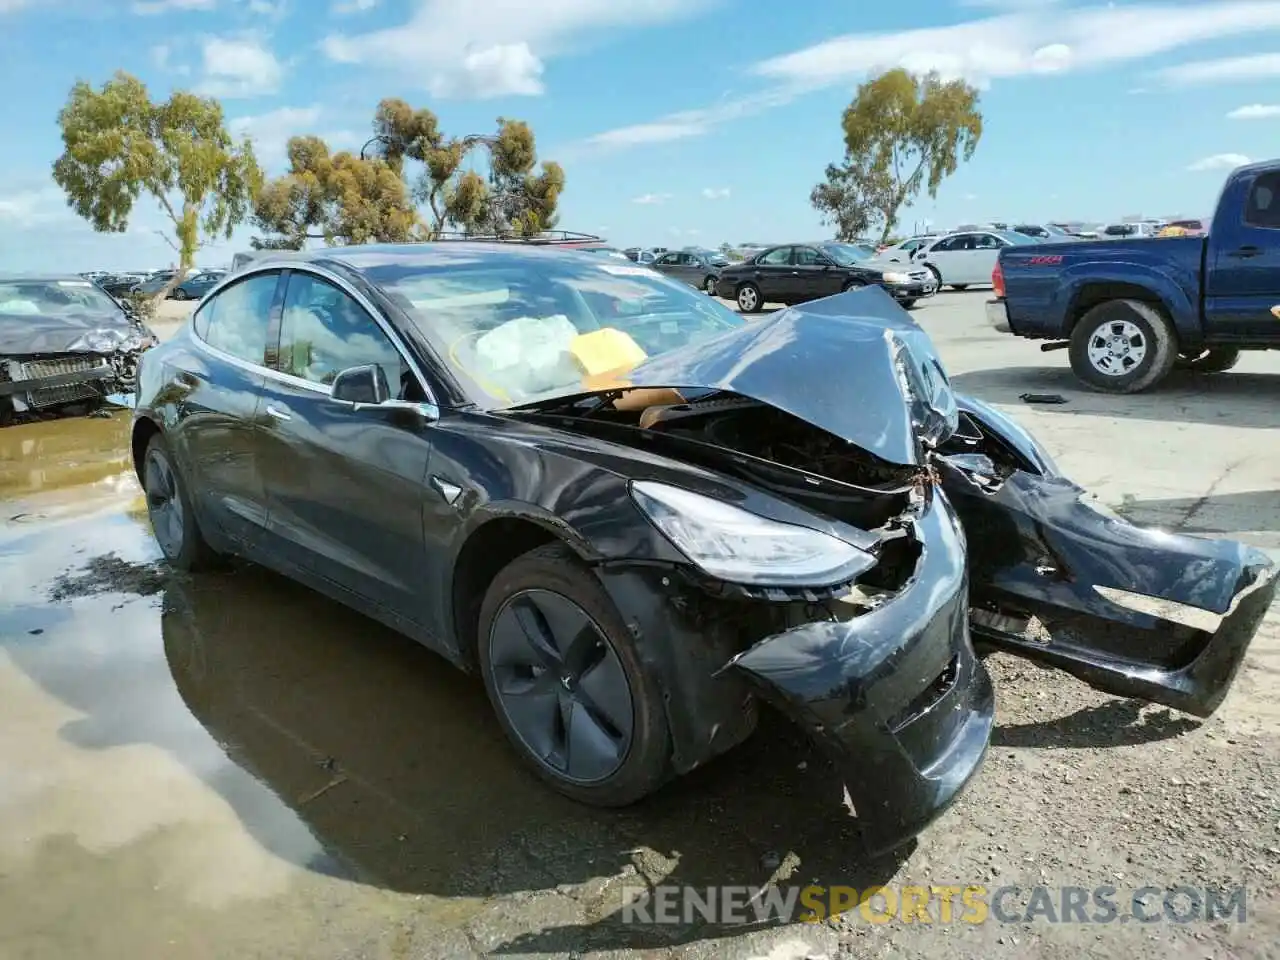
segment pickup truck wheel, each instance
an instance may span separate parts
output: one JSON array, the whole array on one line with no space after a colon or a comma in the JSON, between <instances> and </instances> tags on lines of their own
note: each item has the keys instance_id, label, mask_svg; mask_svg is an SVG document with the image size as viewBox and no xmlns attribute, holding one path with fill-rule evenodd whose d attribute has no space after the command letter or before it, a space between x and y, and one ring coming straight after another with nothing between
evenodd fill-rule
<instances>
[{"instance_id":1,"label":"pickup truck wheel","mask_svg":"<svg viewBox=\"0 0 1280 960\"><path fill-rule=\"evenodd\" d=\"M1147 389L1166 377L1173 367L1178 355L1177 337L1171 322L1158 308L1140 301L1121 299L1098 304L1085 313L1072 331L1069 352L1072 369L1079 378L1095 390L1112 393L1135 393Z\"/></svg>"},{"instance_id":2,"label":"pickup truck wheel","mask_svg":"<svg viewBox=\"0 0 1280 960\"><path fill-rule=\"evenodd\" d=\"M1240 350L1233 348L1210 348L1197 354L1180 356L1175 364L1179 368L1194 372L1208 374L1225 372L1236 366L1240 358Z\"/></svg>"}]
</instances>

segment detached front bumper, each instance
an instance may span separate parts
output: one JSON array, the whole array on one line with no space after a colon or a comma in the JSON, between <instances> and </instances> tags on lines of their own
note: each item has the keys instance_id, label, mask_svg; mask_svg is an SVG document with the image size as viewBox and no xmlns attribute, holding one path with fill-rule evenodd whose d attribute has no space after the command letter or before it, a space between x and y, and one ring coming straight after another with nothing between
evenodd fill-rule
<instances>
[{"instance_id":1,"label":"detached front bumper","mask_svg":"<svg viewBox=\"0 0 1280 960\"><path fill-rule=\"evenodd\" d=\"M935 488L914 529L924 549L912 579L898 594L866 613L847 621L811 623L767 638L730 661L729 668L748 677L762 697L778 706L834 757L840 766L857 817L872 849L891 849L920 832L952 803L983 760L994 718L993 692L988 674L973 652L968 631L968 596L964 538L954 511L944 495Z\"/></svg>"}]
</instances>

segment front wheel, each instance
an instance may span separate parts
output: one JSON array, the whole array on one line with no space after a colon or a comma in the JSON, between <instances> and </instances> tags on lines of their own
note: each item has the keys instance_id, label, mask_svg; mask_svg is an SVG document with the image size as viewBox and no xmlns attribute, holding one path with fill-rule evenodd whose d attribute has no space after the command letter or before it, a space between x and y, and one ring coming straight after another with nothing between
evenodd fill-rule
<instances>
[{"instance_id":1,"label":"front wheel","mask_svg":"<svg viewBox=\"0 0 1280 960\"><path fill-rule=\"evenodd\" d=\"M1122 394L1135 393L1149 388L1165 378L1173 367L1178 355L1177 337L1172 324L1161 310L1149 303L1127 299L1119 299L1098 304L1085 313L1072 332L1069 347L1070 363L1077 376L1091 388L1103 392Z\"/></svg>"},{"instance_id":2,"label":"front wheel","mask_svg":"<svg viewBox=\"0 0 1280 960\"><path fill-rule=\"evenodd\" d=\"M177 288L169 295L173 300L184 301L188 299L186 291L181 288Z\"/></svg>"},{"instance_id":3,"label":"front wheel","mask_svg":"<svg viewBox=\"0 0 1280 960\"><path fill-rule=\"evenodd\" d=\"M158 433L151 438L144 456L142 476L148 514L156 540L166 560L179 570L197 570L213 565L216 555L206 541L200 529L187 491L162 434Z\"/></svg>"},{"instance_id":4,"label":"front wheel","mask_svg":"<svg viewBox=\"0 0 1280 960\"><path fill-rule=\"evenodd\" d=\"M1210 348L1193 355L1181 355L1175 363L1178 368L1198 373L1212 374L1226 372L1238 364L1241 353L1240 349L1230 348Z\"/></svg>"},{"instance_id":5,"label":"front wheel","mask_svg":"<svg viewBox=\"0 0 1280 960\"><path fill-rule=\"evenodd\" d=\"M479 661L485 686L505 734L522 759L545 782L568 797L594 806L619 807L638 801L664 783L670 768L670 742L660 686L640 655L631 632L596 576L560 543L538 548L514 560L494 578L483 601L479 625Z\"/></svg>"},{"instance_id":6,"label":"front wheel","mask_svg":"<svg viewBox=\"0 0 1280 960\"><path fill-rule=\"evenodd\" d=\"M706 293L711 296L716 296L717 292L717 278L713 276L707 276L703 283L703 288Z\"/></svg>"},{"instance_id":7,"label":"front wheel","mask_svg":"<svg viewBox=\"0 0 1280 960\"><path fill-rule=\"evenodd\" d=\"M763 306L763 300L759 289L754 283L745 283L739 287L736 296L737 306L742 313L752 313L759 312Z\"/></svg>"},{"instance_id":8,"label":"front wheel","mask_svg":"<svg viewBox=\"0 0 1280 960\"><path fill-rule=\"evenodd\" d=\"M917 302L917 299L905 299L900 301L899 301L902 308L909 310L914 308Z\"/></svg>"}]
</instances>

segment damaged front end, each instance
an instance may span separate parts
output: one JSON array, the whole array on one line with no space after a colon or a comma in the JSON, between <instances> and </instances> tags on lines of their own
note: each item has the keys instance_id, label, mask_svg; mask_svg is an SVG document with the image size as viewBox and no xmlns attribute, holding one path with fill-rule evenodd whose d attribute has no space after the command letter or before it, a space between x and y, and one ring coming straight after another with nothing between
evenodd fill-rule
<instances>
[{"instance_id":1,"label":"damaged front end","mask_svg":"<svg viewBox=\"0 0 1280 960\"><path fill-rule=\"evenodd\" d=\"M836 758L869 843L887 848L917 833L950 804L982 761L995 715L990 679L974 652L974 640L1060 667L1105 691L1150 700L1203 716L1220 705L1276 588L1274 569L1263 555L1240 544L1144 530L1089 506L1034 439L990 407L954 395L927 335L875 292L816 302L636 366L622 387L527 405L513 412L733 478L762 499L735 506L827 535L864 554L866 563L824 566L799 579L785 550L773 566L758 561L748 574L734 567L735 547L722 537L714 566L688 532L691 524L728 530L734 519L667 500L674 520L632 489L641 510L689 561L698 601L668 579L620 592L619 581L642 574L601 572L637 633L660 643L663 629L679 637L656 655L671 700L692 705L695 716L672 713L677 769L687 769L734 743L744 725L743 689L781 709ZM646 614L631 616L641 595L649 596ZM690 620L688 608L715 608ZM866 313L849 317L850 300Z\"/></svg>"},{"instance_id":2,"label":"damaged front end","mask_svg":"<svg viewBox=\"0 0 1280 960\"><path fill-rule=\"evenodd\" d=\"M92 329L52 338L48 328L39 328L23 338L10 334L4 337L4 349L0 356L0 402L15 414L36 413L76 404L94 403L115 395L133 393L136 387L138 365L142 354L157 342L153 334L139 323Z\"/></svg>"}]
</instances>

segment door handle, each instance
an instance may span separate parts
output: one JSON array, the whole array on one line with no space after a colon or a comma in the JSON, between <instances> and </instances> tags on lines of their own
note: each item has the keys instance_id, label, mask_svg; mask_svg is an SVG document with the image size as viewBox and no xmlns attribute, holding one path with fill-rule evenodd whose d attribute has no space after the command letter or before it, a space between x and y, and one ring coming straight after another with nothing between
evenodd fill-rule
<instances>
[{"instance_id":1,"label":"door handle","mask_svg":"<svg viewBox=\"0 0 1280 960\"><path fill-rule=\"evenodd\" d=\"M266 409L267 415L277 420L284 421L288 421L292 419L289 413L271 404L267 404Z\"/></svg>"},{"instance_id":2,"label":"door handle","mask_svg":"<svg viewBox=\"0 0 1280 960\"><path fill-rule=\"evenodd\" d=\"M1240 258L1251 258L1261 254L1261 249L1254 245L1245 245L1231 252L1229 256Z\"/></svg>"}]
</instances>

